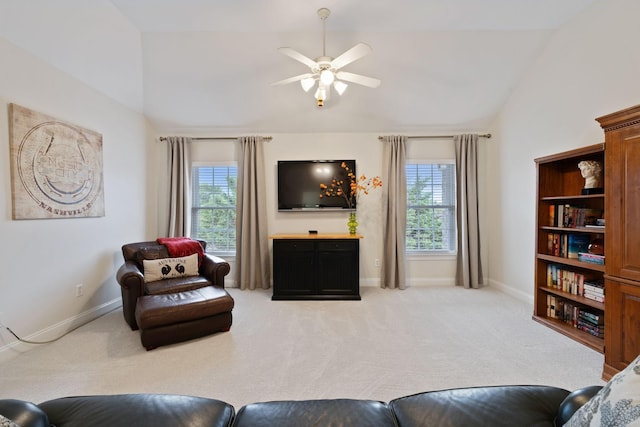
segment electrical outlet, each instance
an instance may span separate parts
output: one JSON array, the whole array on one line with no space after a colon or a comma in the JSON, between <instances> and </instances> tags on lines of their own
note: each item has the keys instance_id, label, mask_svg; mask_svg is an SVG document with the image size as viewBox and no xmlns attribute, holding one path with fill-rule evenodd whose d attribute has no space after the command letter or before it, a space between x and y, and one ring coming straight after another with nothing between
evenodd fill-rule
<instances>
[{"instance_id":1,"label":"electrical outlet","mask_svg":"<svg viewBox=\"0 0 640 427\"><path fill-rule=\"evenodd\" d=\"M381 267L381 263L380 259L375 259L374 263L375 267Z\"/></svg>"},{"instance_id":2,"label":"electrical outlet","mask_svg":"<svg viewBox=\"0 0 640 427\"><path fill-rule=\"evenodd\" d=\"M76 286L76 297L80 297L83 296L83 290L84 292L83 285L84 284L79 284L77 285Z\"/></svg>"}]
</instances>

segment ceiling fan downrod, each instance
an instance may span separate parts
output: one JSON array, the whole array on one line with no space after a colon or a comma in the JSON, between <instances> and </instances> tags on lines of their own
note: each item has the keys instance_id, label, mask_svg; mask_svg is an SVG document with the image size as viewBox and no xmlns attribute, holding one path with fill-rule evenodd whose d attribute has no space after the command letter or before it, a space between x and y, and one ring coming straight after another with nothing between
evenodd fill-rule
<instances>
[{"instance_id":1,"label":"ceiling fan downrod","mask_svg":"<svg viewBox=\"0 0 640 427\"><path fill-rule=\"evenodd\" d=\"M326 20L329 16L330 14L330 10L326 8L320 8L317 12L318 15L322 21L323 27L323 47L322 54L324 58L326 55Z\"/></svg>"}]
</instances>

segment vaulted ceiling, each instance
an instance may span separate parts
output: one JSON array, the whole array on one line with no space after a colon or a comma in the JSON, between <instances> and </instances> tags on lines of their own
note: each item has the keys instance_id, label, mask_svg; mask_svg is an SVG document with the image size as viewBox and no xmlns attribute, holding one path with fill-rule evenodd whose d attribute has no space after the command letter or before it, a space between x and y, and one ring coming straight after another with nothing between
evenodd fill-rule
<instances>
[{"instance_id":1,"label":"vaulted ceiling","mask_svg":"<svg viewBox=\"0 0 640 427\"><path fill-rule=\"evenodd\" d=\"M313 132L485 130L557 30L596 0L340 0L0 0L0 32L1 36L130 108L143 112L159 132ZM298 83L273 87L270 83L308 71L308 67L276 51L280 47L290 47L313 59L322 55L322 23L315 12L325 6L332 11L326 22L326 55L335 57L361 41L371 45L373 52L343 69L382 80L382 85L375 89L351 84L343 96L333 93L321 110L316 107L313 93L305 93Z\"/></svg>"}]
</instances>

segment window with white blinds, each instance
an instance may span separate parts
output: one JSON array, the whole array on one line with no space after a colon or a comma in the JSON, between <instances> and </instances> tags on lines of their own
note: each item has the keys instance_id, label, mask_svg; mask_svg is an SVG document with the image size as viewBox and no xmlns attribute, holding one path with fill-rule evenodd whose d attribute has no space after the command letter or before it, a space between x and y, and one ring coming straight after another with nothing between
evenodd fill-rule
<instances>
[{"instance_id":1,"label":"window with white blinds","mask_svg":"<svg viewBox=\"0 0 640 427\"><path fill-rule=\"evenodd\" d=\"M237 184L237 166L193 166L192 171L192 230L191 237L207 241L207 252L224 254L235 253L236 247L236 206Z\"/></svg>"},{"instance_id":2,"label":"window with white blinds","mask_svg":"<svg viewBox=\"0 0 640 427\"><path fill-rule=\"evenodd\" d=\"M455 165L451 163L406 163L407 201L406 249L408 253L432 252L441 253L451 253L456 251L455 188Z\"/></svg>"}]
</instances>

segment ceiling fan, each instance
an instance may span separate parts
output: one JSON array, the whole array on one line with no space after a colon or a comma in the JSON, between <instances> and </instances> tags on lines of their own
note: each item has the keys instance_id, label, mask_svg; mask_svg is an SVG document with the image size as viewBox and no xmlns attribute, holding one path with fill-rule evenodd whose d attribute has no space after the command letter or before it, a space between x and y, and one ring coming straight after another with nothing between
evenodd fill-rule
<instances>
[{"instance_id":1,"label":"ceiling fan","mask_svg":"<svg viewBox=\"0 0 640 427\"><path fill-rule=\"evenodd\" d=\"M378 87L382 81L374 78L339 70L373 51L370 46L364 43L359 43L334 59L326 55L326 20L330 14L330 9L322 8L316 11L323 23L323 49L322 56L312 59L288 47L282 47L277 50L283 54L308 66L312 72L303 74L272 83L272 86L281 85L300 81L302 88L307 92L314 87L317 80L318 85L315 95L318 107L323 107L324 101L328 98L332 85L338 94L342 95L348 86L346 82L354 83L372 88Z\"/></svg>"}]
</instances>

